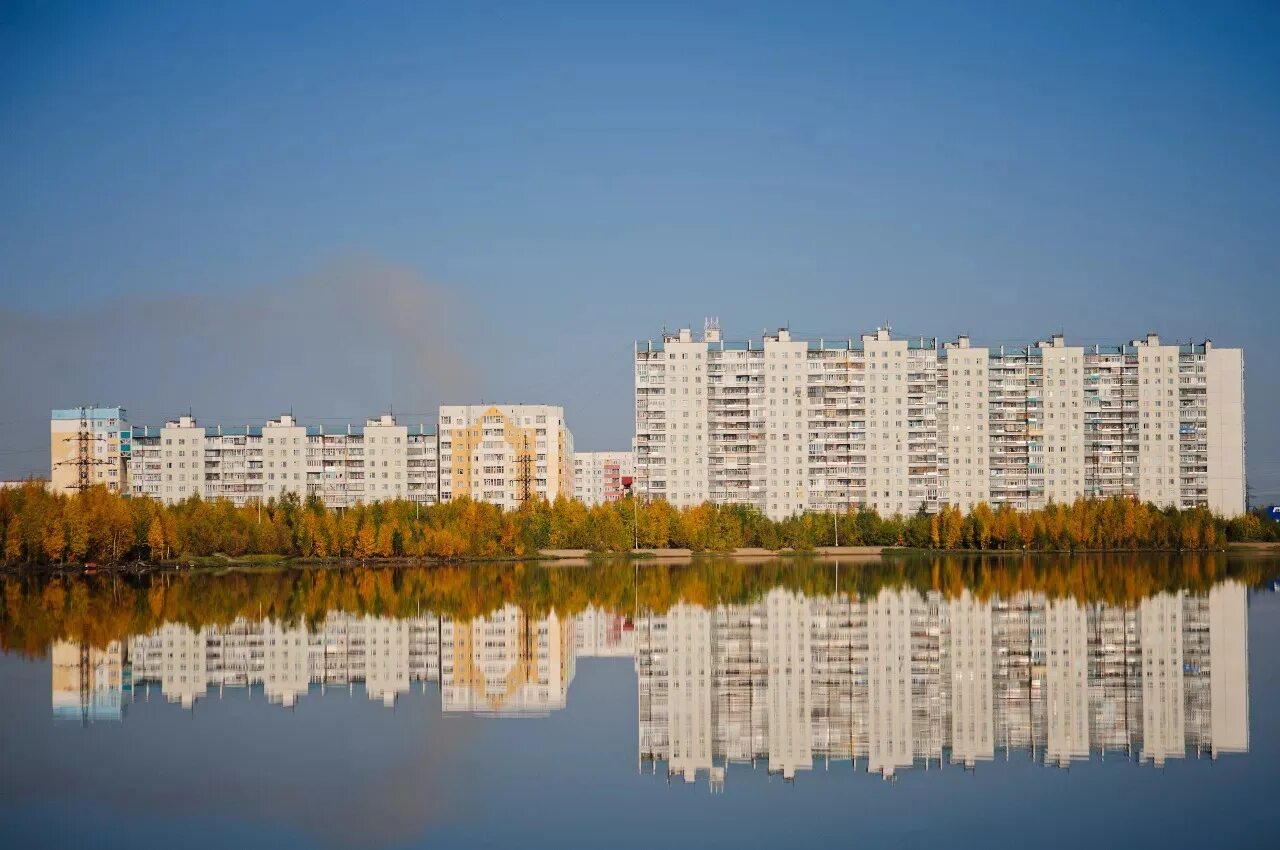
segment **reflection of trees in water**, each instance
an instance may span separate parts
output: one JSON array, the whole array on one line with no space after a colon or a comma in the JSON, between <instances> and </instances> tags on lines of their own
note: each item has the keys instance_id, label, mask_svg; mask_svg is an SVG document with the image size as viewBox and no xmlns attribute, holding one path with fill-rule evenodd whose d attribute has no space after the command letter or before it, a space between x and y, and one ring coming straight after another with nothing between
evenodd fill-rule
<instances>
[{"instance_id":1,"label":"reflection of trees in water","mask_svg":"<svg viewBox=\"0 0 1280 850\"><path fill-rule=\"evenodd\" d=\"M750 602L779 587L811 595L846 594L858 599L873 596L884 588L909 587L957 598L965 589L979 598L1010 597L1022 591L1116 604L1136 601L1165 590L1202 590L1228 577L1254 586L1278 571L1275 559L1239 559L1220 553L991 556L936 555L844 564L799 557L749 563L711 557L678 564L643 564L615 561L584 568L516 563L414 567L167 573L49 577L10 575L0 578L5 600L0 615L0 648L41 655L53 639L74 638L98 646L172 622L190 625L228 624L240 616L316 624L331 611L405 618L426 610L461 619L481 616L512 603L537 616L550 610L573 615L589 606L627 612L640 606L661 612L680 602L702 607Z\"/></svg>"}]
</instances>

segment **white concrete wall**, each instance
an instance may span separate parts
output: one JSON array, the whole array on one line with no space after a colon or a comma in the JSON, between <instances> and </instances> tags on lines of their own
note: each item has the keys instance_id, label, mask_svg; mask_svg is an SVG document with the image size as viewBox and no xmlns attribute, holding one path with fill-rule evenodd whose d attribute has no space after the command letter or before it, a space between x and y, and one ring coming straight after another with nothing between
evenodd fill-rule
<instances>
[{"instance_id":1,"label":"white concrete wall","mask_svg":"<svg viewBox=\"0 0 1280 850\"><path fill-rule=\"evenodd\" d=\"M308 442L305 427L297 424L291 415L283 415L278 419L268 421L262 428L263 479L261 496L264 501L278 500L288 493L295 493L303 500L306 496L307 450Z\"/></svg>"},{"instance_id":2,"label":"white concrete wall","mask_svg":"<svg viewBox=\"0 0 1280 850\"><path fill-rule=\"evenodd\" d=\"M910 514L915 510L910 498L908 478L907 364L908 344L906 340L892 340L887 330L879 329L876 334L862 335L867 361L866 383L867 445L867 504L883 515Z\"/></svg>"},{"instance_id":3,"label":"white concrete wall","mask_svg":"<svg viewBox=\"0 0 1280 850\"><path fill-rule=\"evenodd\" d=\"M1046 501L1069 504L1085 492L1085 427L1083 389L1083 348L1064 345L1062 337L1055 337L1049 346L1042 348L1043 397L1042 404L1044 452L1044 492Z\"/></svg>"},{"instance_id":4,"label":"white concrete wall","mask_svg":"<svg viewBox=\"0 0 1280 850\"><path fill-rule=\"evenodd\" d=\"M1178 384L1179 358L1177 345L1161 345L1157 336L1151 335L1138 347L1139 381L1139 499L1162 507L1180 504L1179 474L1180 470Z\"/></svg>"},{"instance_id":5,"label":"white concrete wall","mask_svg":"<svg viewBox=\"0 0 1280 850\"><path fill-rule=\"evenodd\" d=\"M707 424L707 368L708 346L705 341L694 341L688 332L682 331L678 340L665 342L667 391L665 397L668 449L666 471L667 500L678 507L693 506L708 500L710 442Z\"/></svg>"},{"instance_id":6,"label":"white concrete wall","mask_svg":"<svg viewBox=\"0 0 1280 850\"><path fill-rule=\"evenodd\" d=\"M762 418L764 424L765 452L764 479L766 514L774 519L781 519L803 512L807 507L808 469L807 410L807 341L792 341L788 331L782 330L764 338L764 390Z\"/></svg>"},{"instance_id":7,"label":"white concrete wall","mask_svg":"<svg viewBox=\"0 0 1280 850\"><path fill-rule=\"evenodd\" d=\"M160 497L165 503L172 504L194 496L205 497L205 430L191 416L183 416L176 420L169 421L160 431L160 454L162 479L160 489Z\"/></svg>"},{"instance_id":8,"label":"white concrete wall","mask_svg":"<svg viewBox=\"0 0 1280 850\"><path fill-rule=\"evenodd\" d=\"M1209 509L1227 516L1235 516L1245 512L1244 471L1245 458L1244 439L1243 353L1241 349L1209 347L1206 354L1209 502Z\"/></svg>"},{"instance_id":9,"label":"white concrete wall","mask_svg":"<svg viewBox=\"0 0 1280 850\"><path fill-rule=\"evenodd\" d=\"M977 503L990 501L990 486L988 422L989 417L988 348L970 348L968 338L963 338L957 343L948 345L945 358L939 362L939 370L946 370L945 400L939 395L946 408L946 425L940 422L939 451L946 454L948 466L945 478L946 501L966 511Z\"/></svg>"},{"instance_id":10,"label":"white concrete wall","mask_svg":"<svg viewBox=\"0 0 1280 850\"><path fill-rule=\"evenodd\" d=\"M408 498L407 456L408 446L407 426L396 424L394 416L384 415L376 419L367 419L363 432L364 460L364 502L369 503L379 501Z\"/></svg>"}]
</instances>

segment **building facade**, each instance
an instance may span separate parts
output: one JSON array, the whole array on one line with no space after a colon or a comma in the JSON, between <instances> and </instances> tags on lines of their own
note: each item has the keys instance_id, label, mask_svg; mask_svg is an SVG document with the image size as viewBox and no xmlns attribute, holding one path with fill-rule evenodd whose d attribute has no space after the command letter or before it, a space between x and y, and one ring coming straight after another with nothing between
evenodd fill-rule
<instances>
[{"instance_id":1,"label":"building facade","mask_svg":"<svg viewBox=\"0 0 1280 850\"><path fill-rule=\"evenodd\" d=\"M544 405L455 405L441 407L439 417L440 501L448 501L463 496L500 505L505 509L514 509L530 498L573 498L573 437L566 425L563 407Z\"/></svg>"},{"instance_id":2,"label":"building facade","mask_svg":"<svg viewBox=\"0 0 1280 850\"><path fill-rule=\"evenodd\" d=\"M121 407L82 407L52 410L50 421L51 470L50 485L55 492L71 493L100 484L115 493L127 493L127 465L131 448L127 411Z\"/></svg>"},{"instance_id":3,"label":"building facade","mask_svg":"<svg viewBox=\"0 0 1280 850\"><path fill-rule=\"evenodd\" d=\"M574 498L574 450L562 407L546 405L441 406L437 424L402 424L390 413L367 419L363 425L303 425L288 413L261 425L205 426L188 414L160 425L129 426L121 408L87 408L54 411L51 420L52 471L55 487L67 491L102 483L113 491L172 504L193 497L228 500L240 506L295 495L303 499L315 496L331 508L398 499L430 504L464 495L513 509L529 498ZM629 452L592 453L587 462L592 499L605 500L619 496L622 476L631 474Z\"/></svg>"},{"instance_id":4,"label":"building facade","mask_svg":"<svg viewBox=\"0 0 1280 850\"><path fill-rule=\"evenodd\" d=\"M636 479L640 495L685 507L703 502L752 504L774 519L809 511L870 507L883 514L932 512L949 503L965 510L981 502L1027 510L1089 497L1121 496L1165 506L1204 507L1231 517L1245 511L1243 352L1203 343L1164 344L1155 333L1119 346L1071 346L1060 334L1025 346L974 347L966 335L944 344L927 337L895 339L887 327L849 339L794 340L785 328L755 341L729 342L710 321L699 339L687 329L635 344Z\"/></svg>"},{"instance_id":5,"label":"building facade","mask_svg":"<svg viewBox=\"0 0 1280 850\"><path fill-rule=\"evenodd\" d=\"M634 453L629 451L595 451L591 452L575 452L573 460L574 464L573 489L574 497L588 506L592 506L620 499L625 493L624 479L634 477Z\"/></svg>"},{"instance_id":6,"label":"building facade","mask_svg":"<svg viewBox=\"0 0 1280 850\"><path fill-rule=\"evenodd\" d=\"M259 426L201 426L192 416L182 416L161 426L133 426L128 470L129 492L135 496L152 498L170 504L195 496L207 499L226 499L240 505L296 495L303 500L316 495L327 507L347 507L358 503L402 499L431 505L438 499L438 467L436 429L433 425L398 423L392 414L367 419L364 425L325 426L301 425L287 414Z\"/></svg>"}]
</instances>

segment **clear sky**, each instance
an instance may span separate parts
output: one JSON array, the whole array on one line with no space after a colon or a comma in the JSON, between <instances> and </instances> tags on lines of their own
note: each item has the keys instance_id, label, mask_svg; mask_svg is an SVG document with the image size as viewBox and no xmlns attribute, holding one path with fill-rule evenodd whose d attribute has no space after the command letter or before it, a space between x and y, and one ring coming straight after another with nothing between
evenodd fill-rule
<instances>
[{"instance_id":1,"label":"clear sky","mask_svg":"<svg viewBox=\"0 0 1280 850\"><path fill-rule=\"evenodd\" d=\"M1257 498L1280 499L1280 359L1275 328L1280 306L1280 5L1273 3L602 3L8 3L0 13L0 477L47 470L47 409L93 402L126 405L136 423L191 410L205 423L256 421L289 409L306 418L358 419L387 407L429 418L436 403L481 400L563 402L580 448L626 448L632 435L631 342L716 315L731 338L787 323L799 334L853 336L888 320L901 333L1023 343L1061 329L1075 343L1118 343L1149 331L1246 348L1250 476Z\"/></svg>"}]
</instances>

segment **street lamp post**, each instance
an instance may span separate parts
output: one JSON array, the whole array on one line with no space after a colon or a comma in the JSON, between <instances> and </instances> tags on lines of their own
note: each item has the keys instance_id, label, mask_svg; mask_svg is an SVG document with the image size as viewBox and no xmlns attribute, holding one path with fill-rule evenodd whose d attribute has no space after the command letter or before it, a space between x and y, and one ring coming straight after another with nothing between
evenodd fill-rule
<instances>
[{"instance_id":1,"label":"street lamp post","mask_svg":"<svg viewBox=\"0 0 1280 850\"><path fill-rule=\"evenodd\" d=\"M632 499L633 505L633 552L639 548L638 543L638 503L636 495L633 488L634 479L630 476L623 476L621 480L623 486L627 491Z\"/></svg>"}]
</instances>

